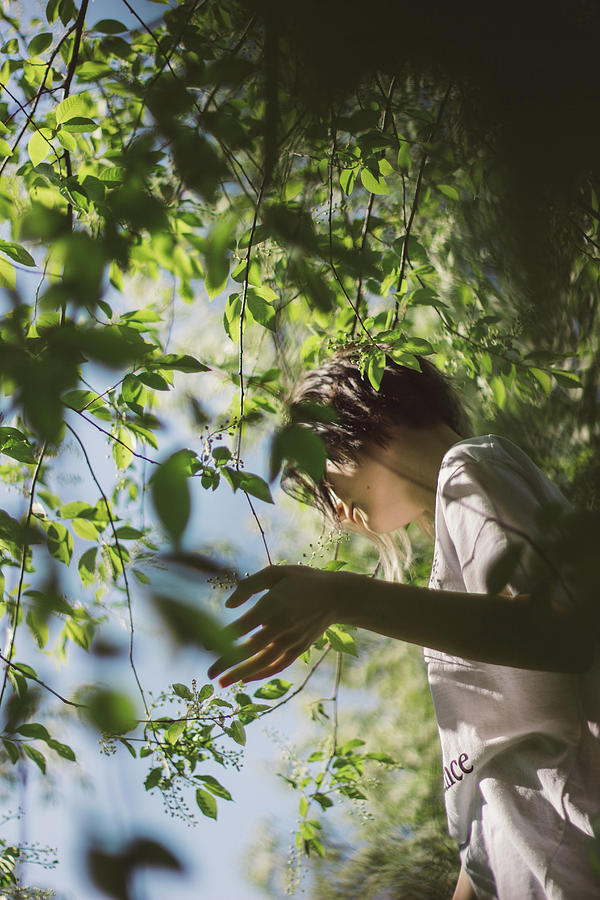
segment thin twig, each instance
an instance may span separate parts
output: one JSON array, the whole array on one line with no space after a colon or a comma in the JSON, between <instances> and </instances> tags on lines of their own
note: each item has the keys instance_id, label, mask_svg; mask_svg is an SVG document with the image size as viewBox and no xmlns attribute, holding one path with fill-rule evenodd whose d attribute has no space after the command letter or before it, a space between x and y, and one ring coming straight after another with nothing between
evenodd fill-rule
<instances>
[{"instance_id":1,"label":"thin twig","mask_svg":"<svg viewBox=\"0 0 600 900\"><path fill-rule=\"evenodd\" d=\"M267 543L265 533L250 497L247 491L244 491L247 500L258 527L260 532L263 543L266 553L269 565L273 565L272 559L270 553Z\"/></svg>"},{"instance_id":2,"label":"thin twig","mask_svg":"<svg viewBox=\"0 0 600 900\"><path fill-rule=\"evenodd\" d=\"M91 419L86 416L80 411L66 404L65 407L77 413L84 420L90 424L107 437L114 443L120 444L128 450L135 457L141 459L154 465L161 465L158 461L147 457L133 450L128 444L99 425Z\"/></svg>"},{"instance_id":3,"label":"thin twig","mask_svg":"<svg viewBox=\"0 0 600 900\"><path fill-rule=\"evenodd\" d=\"M426 163L428 159L428 149L423 151L416 182L414 198L407 226L406 225L404 240L402 250L401 267L397 287L397 292L399 295L403 283L406 264L408 257L408 245L412 227L418 206L423 175ZM432 141L435 133L439 125L451 90L453 85L449 84L439 107L437 117L431 129L428 142ZM392 328L396 327L400 313L400 300L396 299L394 317L392 323Z\"/></svg>"},{"instance_id":4,"label":"thin twig","mask_svg":"<svg viewBox=\"0 0 600 900\"><path fill-rule=\"evenodd\" d=\"M333 259L333 241L332 226L333 204L333 162L337 147L336 148L337 132L334 124L332 125L333 145L328 167L329 175L329 193L328 216L329 244L329 264L334 276L340 287L347 301L355 313L355 319L360 325L369 340L377 347L378 346L372 337L361 316L358 309L349 294L338 272Z\"/></svg>"},{"instance_id":5,"label":"thin twig","mask_svg":"<svg viewBox=\"0 0 600 900\"><path fill-rule=\"evenodd\" d=\"M47 92L52 93L56 90L60 89L60 86L51 90L45 88L45 83L53 62L61 47L65 40L72 34L76 27L75 23L61 38L51 54L44 73L41 84L34 98L25 105L33 102L33 107L30 113L27 113L25 106L17 101L20 110L26 113L26 121L19 134L12 148L11 156L17 147L26 131L30 122L35 125L33 118L42 95ZM0 166L0 176L3 172L10 159L8 156ZM16 115L16 111L7 119L7 123Z\"/></svg>"},{"instance_id":6,"label":"thin twig","mask_svg":"<svg viewBox=\"0 0 600 900\"><path fill-rule=\"evenodd\" d=\"M240 385L240 412L238 429L236 454L237 460L237 467L239 468L241 453L243 418L245 393L243 373L243 333L246 307L249 284L249 277L252 248L265 186L264 180L257 198L249 239L246 257L246 267L242 299L240 311L239 334L238 373Z\"/></svg>"},{"instance_id":7,"label":"thin twig","mask_svg":"<svg viewBox=\"0 0 600 900\"><path fill-rule=\"evenodd\" d=\"M361 233L360 256L364 254L368 236L375 195L371 192L364 219ZM383 134L386 130L390 111L393 94L396 82L396 77L392 76L390 83L385 104L380 123L380 129ZM361 304L363 279L361 270L358 279L356 297L356 308L351 333L354 336L358 319L358 313Z\"/></svg>"},{"instance_id":8,"label":"thin twig","mask_svg":"<svg viewBox=\"0 0 600 900\"><path fill-rule=\"evenodd\" d=\"M25 570L26 566L27 554L29 547L27 540L27 536L33 511L36 484L41 470L47 447L47 442L44 442L33 474L30 491L28 510L24 528L22 553L17 593L13 618L11 625L9 644L8 648L6 652L6 657L10 660L13 654L16 631L18 623ZM4 669L2 687L0 693L0 708L5 693L8 673L8 663Z\"/></svg>"},{"instance_id":9,"label":"thin twig","mask_svg":"<svg viewBox=\"0 0 600 900\"><path fill-rule=\"evenodd\" d=\"M98 480L82 440L69 423L64 423L79 444L89 471L104 501L109 519L117 551L121 564L129 616L130 631L129 661L143 704L147 719L151 721L150 711L146 700L145 693L138 675L134 660L134 628L131 595L127 575L126 566L112 513L108 499ZM151 726L155 737L158 741L157 736L152 725Z\"/></svg>"},{"instance_id":10,"label":"thin twig","mask_svg":"<svg viewBox=\"0 0 600 900\"><path fill-rule=\"evenodd\" d=\"M34 681L59 699L62 703L79 708L86 708L85 705L67 699L38 677L31 674L31 672L23 670L19 665L12 662L0 652L0 658L6 665L8 667L18 672L27 678Z\"/></svg>"}]
</instances>

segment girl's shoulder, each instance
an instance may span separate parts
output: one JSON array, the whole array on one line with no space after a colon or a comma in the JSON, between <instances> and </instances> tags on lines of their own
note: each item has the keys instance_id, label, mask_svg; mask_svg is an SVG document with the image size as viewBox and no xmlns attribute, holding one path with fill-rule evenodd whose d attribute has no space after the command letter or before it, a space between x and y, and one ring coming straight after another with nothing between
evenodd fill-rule
<instances>
[{"instance_id":1,"label":"girl's shoulder","mask_svg":"<svg viewBox=\"0 0 600 900\"><path fill-rule=\"evenodd\" d=\"M446 470L446 474L468 464L487 463L494 463L513 466L519 468L537 468L533 462L524 451L508 438L494 434L488 434L466 438L452 445L442 459L441 472Z\"/></svg>"},{"instance_id":2,"label":"girl's shoulder","mask_svg":"<svg viewBox=\"0 0 600 900\"><path fill-rule=\"evenodd\" d=\"M566 499L548 477L519 446L506 437L494 434L488 434L467 438L454 444L443 457L438 480L438 489L442 494L460 485L477 485L489 494L507 499L515 494L526 492L536 497L541 502L567 503Z\"/></svg>"}]
</instances>

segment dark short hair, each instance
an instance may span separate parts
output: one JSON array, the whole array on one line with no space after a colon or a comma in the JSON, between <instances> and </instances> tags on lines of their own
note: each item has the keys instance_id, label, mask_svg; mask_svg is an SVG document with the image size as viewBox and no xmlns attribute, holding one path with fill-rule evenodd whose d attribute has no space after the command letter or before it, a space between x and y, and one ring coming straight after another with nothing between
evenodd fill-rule
<instances>
[{"instance_id":1,"label":"dark short hair","mask_svg":"<svg viewBox=\"0 0 600 900\"><path fill-rule=\"evenodd\" d=\"M439 423L446 423L462 438L473 433L469 418L449 379L424 357L416 356L421 371L398 364L386 353L386 363L379 390L375 389L366 375L362 376L358 362L359 353L355 347L348 347L337 351L322 365L304 374L289 399L289 416L292 421L301 422L321 437L325 445L328 460L339 465L355 462L368 444L387 445L391 437L390 429L395 423L424 428ZM286 493L336 519L336 514L329 487L325 481L316 482L291 460L284 468L281 484ZM327 411L329 415L320 415L318 410Z\"/></svg>"}]
</instances>

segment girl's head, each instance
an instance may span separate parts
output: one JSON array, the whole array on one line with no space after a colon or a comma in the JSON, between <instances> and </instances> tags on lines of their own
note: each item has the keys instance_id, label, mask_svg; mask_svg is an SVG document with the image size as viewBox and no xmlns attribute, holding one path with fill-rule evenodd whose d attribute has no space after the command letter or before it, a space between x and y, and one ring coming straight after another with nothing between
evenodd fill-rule
<instances>
[{"instance_id":1,"label":"girl's head","mask_svg":"<svg viewBox=\"0 0 600 900\"><path fill-rule=\"evenodd\" d=\"M288 463L281 483L288 493L317 507L335 521L349 520L368 532L359 494L372 498L379 492L377 521L371 531L386 532L390 517L383 514L389 495L388 509L395 505L394 490L398 485L391 470L386 473L386 452L400 431L410 435L414 444L418 445L420 435L439 427L462 438L471 433L469 420L448 380L426 359L417 357L421 370L417 371L398 364L388 356L379 391L375 390L367 377L360 374L357 349L351 347L337 352L320 367L305 374L291 397L290 413L293 420L302 422L322 438L327 452L326 476L319 482L313 481L293 463ZM407 509L417 508L419 486L415 481L413 494L409 483L405 482L402 496ZM345 480L353 485L352 495L360 501L350 504L343 495Z\"/></svg>"}]
</instances>

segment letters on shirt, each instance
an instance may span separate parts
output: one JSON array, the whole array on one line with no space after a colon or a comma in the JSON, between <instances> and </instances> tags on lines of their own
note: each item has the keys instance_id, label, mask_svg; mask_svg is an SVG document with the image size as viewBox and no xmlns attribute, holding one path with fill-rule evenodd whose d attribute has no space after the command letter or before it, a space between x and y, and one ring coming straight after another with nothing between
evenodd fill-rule
<instances>
[{"instance_id":1,"label":"letters on shirt","mask_svg":"<svg viewBox=\"0 0 600 900\"><path fill-rule=\"evenodd\" d=\"M469 759L468 754L463 752L457 758L452 760L447 766L444 766L444 791L448 790L458 782L463 780L464 776L471 773L474 767L469 764Z\"/></svg>"}]
</instances>

